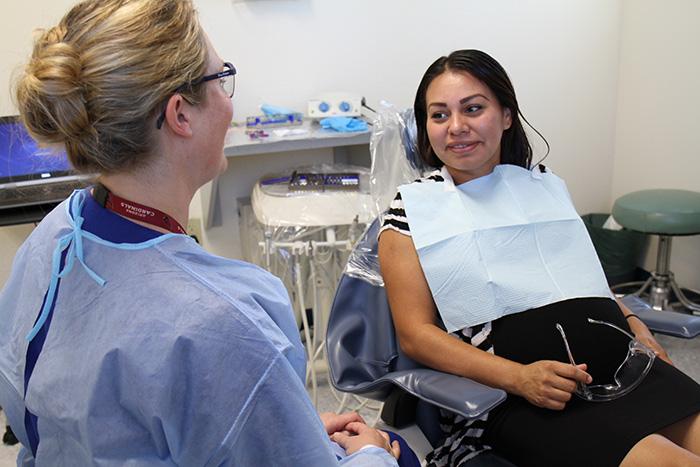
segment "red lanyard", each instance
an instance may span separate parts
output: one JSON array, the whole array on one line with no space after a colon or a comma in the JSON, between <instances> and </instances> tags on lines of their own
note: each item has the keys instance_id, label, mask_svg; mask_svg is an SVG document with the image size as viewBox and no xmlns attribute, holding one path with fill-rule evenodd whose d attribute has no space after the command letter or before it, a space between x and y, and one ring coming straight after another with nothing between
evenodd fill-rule
<instances>
[{"instance_id":1,"label":"red lanyard","mask_svg":"<svg viewBox=\"0 0 700 467\"><path fill-rule=\"evenodd\" d=\"M93 196L98 203L103 207L121 215L127 218L136 220L160 227L174 233L186 234L185 229L174 219L170 216L156 209L124 199L112 193L101 183L97 183L93 189Z\"/></svg>"}]
</instances>

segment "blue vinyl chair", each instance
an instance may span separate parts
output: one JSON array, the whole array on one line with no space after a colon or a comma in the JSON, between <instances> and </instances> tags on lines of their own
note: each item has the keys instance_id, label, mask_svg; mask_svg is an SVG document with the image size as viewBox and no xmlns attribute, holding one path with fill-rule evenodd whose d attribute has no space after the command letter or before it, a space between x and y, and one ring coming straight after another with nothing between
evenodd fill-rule
<instances>
[{"instance_id":1,"label":"blue vinyl chair","mask_svg":"<svg viewBox=\"0 0 700 467\"><path fill-rule=\"evenodd\" d=\"M439 407L471 419L479 418L503 401L506 396L504 391L486 386L469 379L423 367L402 352L396 338L390 311L384 288L348 274L346 270L340 281L330 313L326 338L326 346L331 382L336 389L383 402L390 398L397 388L418 398L419 402L414 406L415 414L397 414L416 423L432 446L436 447L443 436L439 426ZM513 466L493 452L487 451L470 460L467 465L471 467ZM377 219L365 233L357 248L376 256L379 223ZM391 426L392 422L385 417L383 411L383 420Z\"/></svg>"}]
</instances>

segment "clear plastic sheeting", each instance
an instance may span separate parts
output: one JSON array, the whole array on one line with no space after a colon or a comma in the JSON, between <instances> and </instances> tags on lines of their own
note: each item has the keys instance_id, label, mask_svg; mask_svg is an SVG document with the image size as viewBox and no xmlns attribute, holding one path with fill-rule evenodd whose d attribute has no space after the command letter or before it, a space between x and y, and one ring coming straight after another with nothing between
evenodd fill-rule
<instances>
[{"instance_id":1,"label":"clear plastic sheeting","mask_svg":"<svg viewBox=\"0 0 700 467\"><path fill-rule=\"evenodd\" d=\"M375 210L379 215L379 219L370 228L367 237L376 239L383 216L396 194L398 185L412 182L430 170L421 160L416 144L416 126L412 109L400 111L389 103L381 101L372 124L372 133L370 141L371 165L369 183L371 195ZM348 275L362 279L374 285L383 286L383 280L380 272L375 242L369 241L358 244L351 254L345 271Z\"/></svg>"},{"instance_id":2,"label":"clear plastic sheeting","mask_svg":"<svg viewBox=\"0 0 700 467\"><path fill-rule=\"evenodd\" d=\"M340 164L324 164L297 168L264 176L256 183L251 196L251 205L241 207L241 218L243 246L245 259L261 266L281 278L288 290L307 350L309 360L308 377L312 387L312 395L316 403L317 370L324 367L323 345L328 315L336 287L351 250L364 231L367 224L377 217L375 205L369 193L370 172L367 168Z\"/></svg>"},{"instance_id":3,"label":"clear plastic sheeting","mask_svg":"<svg viewBox=\"0 0 700 467\"><path fill-rule=\"evenodd\" d=\"M419 156L416 144L416 131L415 120L412 109L401 111L383 100L379 106L373 123L370 141L371 164L370 179L370 192L379 213L385 212L396 193L396 189L399 185L411 182L422 175L426 169Z\"/></svg>"},{"instance_id":4,"label":"clear plastic sheeting","mask_svg":"<svg viewBox=\"0 0 700 467\"><path fill-rule=\"evenodd\" d=\"M364 167L336 164L321 164L321 165L302 167L282 173L270 174L260 179L255 185L251 198L253 209L256 217L261 224L276 227L314 227L332 225L349 225L355 223L367 223L375 217L377 212L369 192L370 176L369 171Z\"/></svg>"}]
</instances>

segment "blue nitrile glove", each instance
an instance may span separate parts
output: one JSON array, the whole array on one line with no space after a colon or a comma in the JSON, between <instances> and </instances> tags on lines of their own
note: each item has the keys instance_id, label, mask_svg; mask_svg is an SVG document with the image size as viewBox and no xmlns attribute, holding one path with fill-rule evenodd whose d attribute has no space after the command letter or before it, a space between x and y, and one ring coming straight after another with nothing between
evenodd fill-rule
<instances>
[{"instance_id":1,"label":"blue nitrile glove","mask_svg":"<svg viewBox=\"0 0 700 467\"><path fill-rule=\"evenodd\" d=\"M353 132L368 131L368 124L363 120L352 117L329 117L319 121L320 125L325 129L329 129L340 132Z\"/></svg>"}]
</instances>

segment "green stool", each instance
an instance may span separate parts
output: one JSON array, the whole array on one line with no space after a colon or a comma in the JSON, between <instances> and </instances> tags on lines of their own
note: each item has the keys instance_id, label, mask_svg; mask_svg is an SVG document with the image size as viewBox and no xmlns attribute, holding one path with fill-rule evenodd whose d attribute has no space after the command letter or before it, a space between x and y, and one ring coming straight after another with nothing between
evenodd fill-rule
<instances>
[{"instance_id":1,"label":"green stool","mask_svg":"<svg viewBox=\"0 0 700 467\"><path fill-rule=\"evenodd\" d=\"M684 190L654 189L634 192L624 195L615 201L612 212L615 221L627 229L659 236L659 245L657 255L656 269L649 278L634 295L639 296L649 289L649 304L656 310L668 309L669 293L673 291L679 302L689 310L700 312L700 305L689 300L675 281L674 276L669 267L671 250L671 241L673 236L684 236L700 234L700 193ZM615 289L635 284L627 283L615 287Z\"/></svg>"}]
</instances>

